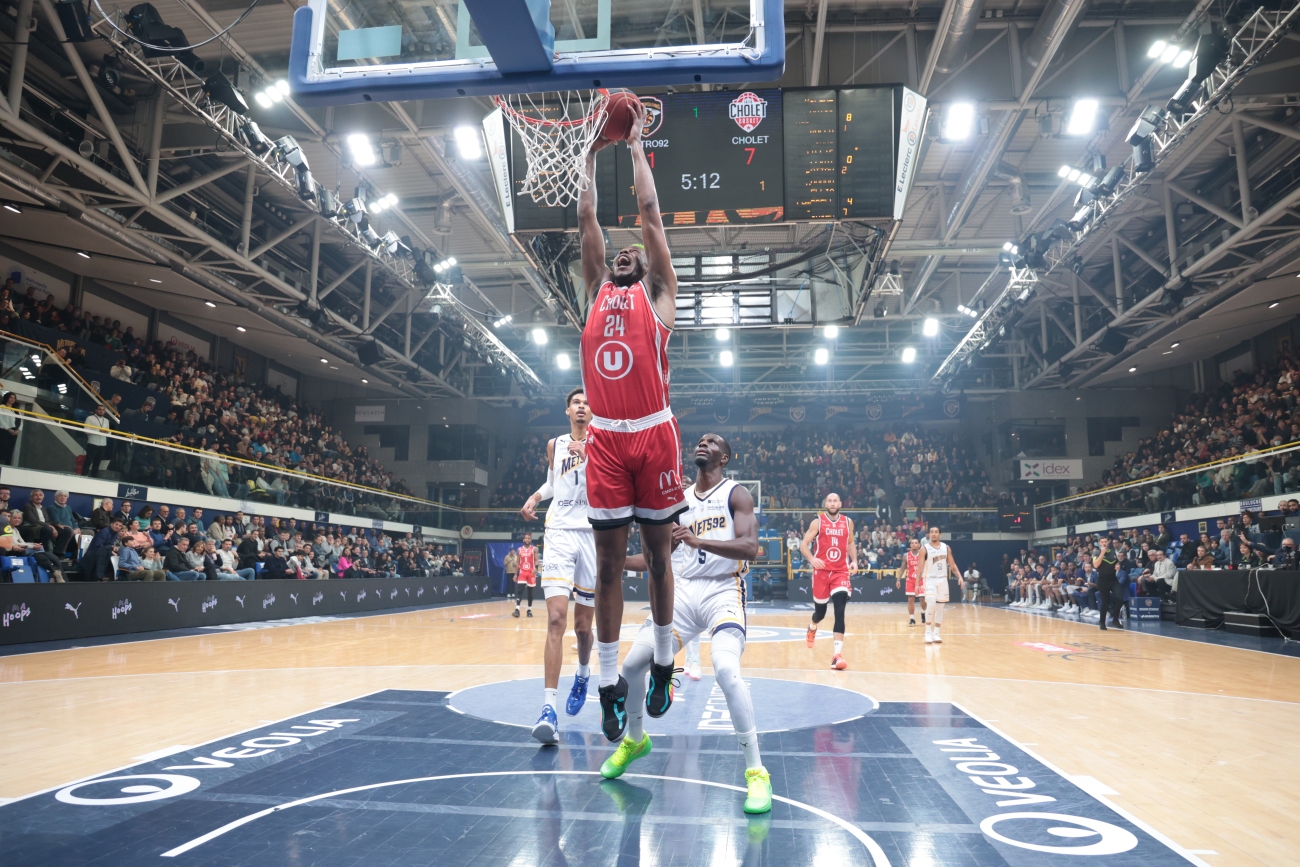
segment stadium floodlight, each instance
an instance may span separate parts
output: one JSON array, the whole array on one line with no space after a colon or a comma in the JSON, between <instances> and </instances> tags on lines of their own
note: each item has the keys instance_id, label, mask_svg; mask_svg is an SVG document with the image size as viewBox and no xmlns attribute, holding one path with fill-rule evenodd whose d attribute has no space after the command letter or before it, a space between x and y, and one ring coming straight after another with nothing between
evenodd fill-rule
<instances>
[{"instance_id":1,"label":"stadium floodlight","mask_svg":"<svg viewBox=\"0 0 1300 867\"><path fill-rule=\"evenodd\" d=\"M1015 246L1013 242L1007 241L1002 246L1003 251L1008 252L1012 252Z\"/></svg>"},{"instance_id":2,"label":"stadium floodlight","mask_svg":"<svg viewBox=\"0 0 1300 867\"><path fill-rule=\"evenodd\" d=\"M1183 68L1189 63L1194 53L1190 50L1184 49L1179 51L1172 62L1172 66L1175 68Z\"/></svg>"},{"instance_id":3,"label":"stadium floodlight","mask_svg":"<svg viewBox=\"0 0 1300 867\"><path fill-rule=\"evenodd\" d=\"M734 356L731 350L722 350L719 355L719 362L722 367L732 367L734 363Z\"/></svg>"},{"instance_id":4,"label":"stadium floodlight","mask_svg":"<svg viewBox=\"0 0 1300 867\"><path fill-rule=\"evenodd\" d=\"M494 328L500 329L511 322L513 317L509 313L497 319L494 323Z\"/></svg>"},{"instance_id":5,"label":"stadium floodlight","mask_svg":"<svg viewBox=\"0 0 1300 867\"><path fill-rule=\"evenodd\" d=\"M814 362L818 365L824 365L828 363L829 357L829 351L824 347L820 347L815 350L814 357Z\"/></svg>"},{"instance_id":6,"label":"stadium floodlight","mask_svg":"<svg viewBox=\"0 0 1300 867\"><path fill-rule=\"evenodd\" d=\"M1082 174L1080 170L1072 167L1067 174L1066 179L1071 182L1077 181Z\"/></svg>"},{"instance_id":7,"label":"stadium floodlight","mask_svg":"<svg viewBox=\"0 0 1300 867\"><path fill-rule=\"evenodd\" d=\"M1066 129L1066 134L1074 136L1089 135L1093 130L1099 105L1097 99L1080 99L1075 101Z\"/></svg>"},{"instance_id":8,"label":"stadium floodlight","mask_svg":"<svg viewBox=\"0 0 1300 867\"><path fill-rule=\"evenodd\" d=\"M1169 44L1164 40L1155 40L1148 50L1147 55L1148 58L1153 59L1160 57L1165 51Z\"/></svg>"},{"instance_id":9,"label":"stadium floodlight","mask_svg":"<svg viewBox=\"0 0 1300 867\"><path fill-rule=\"evenodd\" d=\"M544 328L536 327L531 331L531 337L534 344L541 346L546 345L549 341L548 333Z\"/></svg>"},{"instance_id":10,"label":"stadium floodlight","mask_svg":"<svg viewBox=\"0 0 1300 867\"><path fill-rule=\"evenodd\" d=\"M388 193L369 205L368 209L370 213L379 213L398 204L398 198L393 193Z\"/></svg>"},{"instance_id":11,"label":"stadium floodlight","mask_svg":"<svg viewBox=\"0 0 1300 867\"><path fill-rule=\"evenodd\" d=\"M975 114L975 104L967 102L959 102L949 105L945 113L940 136L941 140L948 142L964 141L969 138L974 128Z\"/></svg>"},{"instance_id":12,"label":"stadium floodlight","mask_svg":"<svg viewBox=\"0 0 1300 867\"><path fill-rule=\"evenodd\" d=\"M556 355L555 361L558 369L563 370L569 370L571 367L571 361L570 356L566 353L560 353Z\"/></svg>"},{"instance_id":13,"label":"stadium floodlight","mask_svg":"<svg viewBox=\"0 0 1300 867\"><path fill-rule=\"evenodd\" d=\"M833 340L838 337L839 327L835 325L828 325L824 327L823 333L826 339Z\"/></svg>"},{"instance_id":14,"label":"stadium floodlight","mask_svg":"<svg viewBox=\"0 0 1300 867\"><path fill-rule=\"evenodd\" d=\"M916 358L916 351L915 347L908 346L903 348L901 356L901 359L903 363L909 364L914 362Z\"/></svg>"},{"instance_id":15,"label":"stadium floodlight","mask_svg":"<svg viewBox=\"0 0 1300 867\"><path fill-rule=\"evenodd\" d=\"M481 133L474 126L463 125L455 128L453 132L460 158L467 160L476 160L482 157L483 153L480 137Z\"/></svg>"},{"instance_id":16,"label":"stadium floodlight","mask_svg":"<svg viewBox=\"0 0 1300 867\"><path fill-rule=\"evenodd\" d=\"M939 334L940 326L939 322L936 318L928 317L923 321L923 334L927 337L934 337Z\"/></svg>"},{"instance_id":17,"label":"stadium floodlight","mask_svg":"<svg viewBox=\"0 0 1300 867\"><path fill-rule=\"evenodd\" d=\"M352 157L353 163L358 166L364 167L374 165L378 159L369 137L361 133L355 133L347 136L346 140Z\"/></svg>"},{"instance_id":18,"label":"stadium floodlight","mask_svg":"<svg viewBox=\"0 0 1300 867\"><path fill-rule=\"evenodd\" d=\"M1058 170L1058 177L1063 178L1067 178L1073 167L1063 164Z\"/></svg>"},{"instance_id":19,"label":"stadium floodlight","mask_svg":"<svg viewBox=\"0 0 1300 867\"><path fill-rule=\"evenodd\" d=\"M718 328L715 332L715 339L720 342L726 341L730 339L730 330L727 328Z\"/></svg>"}]
</instances>

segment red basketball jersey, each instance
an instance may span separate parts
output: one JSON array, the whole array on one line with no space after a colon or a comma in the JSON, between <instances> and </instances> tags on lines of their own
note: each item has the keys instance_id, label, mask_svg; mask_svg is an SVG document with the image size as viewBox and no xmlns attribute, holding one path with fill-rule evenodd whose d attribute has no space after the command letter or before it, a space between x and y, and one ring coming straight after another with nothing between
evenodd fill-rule
<instances>
[{"instance_id":1,"label":"red basketball jersey","mask_svg":"<svg viewBox=\"0 0 1300 867\"><path fill-rule=\"evenodd\" d=\"M826 564L826 570L832 572L848 571L848 520L842 513L833 521L824 514L818 516L819 528L816 540L816 556Z\"/></svg>"},{"instance_id":2,"label":"red basketball jersey","mask_svg":"<svg viewBox=\"0 0 1300 867\"><path fill-rule=\"evenodd\" d=\"M600 420L632 421L646 418L669 409L669 370L667 343L672 330L663 324L652 306L650 293L641 281L624 288L606 280L600 288L590 310L581 338L582 377L586 395L593 417L593 426L601 428Z\"/></svg>"},{"instance_id":3,"label":"red basketball jersey","mask_svg":"<svg viewBox=\"0 0 1300 867\"><path fill-rule=\"evenodd\" d=\"M906 574L907 581L914 581L918 576L918 570L920 563L920 555L909 551L905 554Z\"/></svg>"},{"instance_id":4,"label":"red basketball jersey","mask_svg":"<svg viewBox=\"0 0 1300 867\"><path fill-rule=\"evenodd\" d=\"M534 545L518 548L519 560L519 572L521 575L528 574L535 574L536 570L536 557L537 549Z\"/></svg>"}]
</instances>

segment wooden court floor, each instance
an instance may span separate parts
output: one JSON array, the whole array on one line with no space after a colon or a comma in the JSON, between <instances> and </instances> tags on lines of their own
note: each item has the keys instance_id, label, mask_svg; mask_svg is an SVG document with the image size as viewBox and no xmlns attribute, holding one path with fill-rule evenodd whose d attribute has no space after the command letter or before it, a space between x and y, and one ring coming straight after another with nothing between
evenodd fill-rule
<instances>
[{"instance_id":1,"label":"wooden court floor","mask_svg":"<svg viewBox=\"0 0 1300 867\"><path fill-rule=\"evenodd\" d=\"M848 687L883 701L950 701L992 724L1068 774L1090 776L1115 792L1109 799L1213 865L1292 865L1300 863L1300 760L1293 747L1300 724L1300 659L1062 621L1001 609L949 605L942 646L925 646L921 627L908 629L902 605L856 604L849 607L848 672L831 672L829 640L809 651L802 641L751 641L743 658L747 674ZM0 705L5 736L0 742L0 801L131 764L136 757L178 745L193 745L383 688L451 690L489 682L540 676L545 617L509 618L510 602L494 602L381 616L0 657ZM805 611L751 611L751 626L804 627ZM640 602L627 604L625 623L640 623L646 615ZM566 642L566 672L574 660L571 642Z\"/></svg>"}]
</instances>

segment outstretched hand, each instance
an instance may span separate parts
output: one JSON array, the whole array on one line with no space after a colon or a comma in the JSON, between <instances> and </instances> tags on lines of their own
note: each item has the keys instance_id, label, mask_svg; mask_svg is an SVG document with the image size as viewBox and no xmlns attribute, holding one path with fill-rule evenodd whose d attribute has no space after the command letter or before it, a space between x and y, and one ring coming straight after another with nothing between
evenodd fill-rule
<instances>
[{"instance_id":1,"label":"outstretched hand","mask_svg":"<svg viewBox=\"0 0 1300 867\"><path fill-rule=\"evenodd\" d=\"M628 137L628 145L641 144L647 114L647 110L643 103L639 101L634 102L632 107L633 121L633 125Z\"/></svg>"}]
</instances>

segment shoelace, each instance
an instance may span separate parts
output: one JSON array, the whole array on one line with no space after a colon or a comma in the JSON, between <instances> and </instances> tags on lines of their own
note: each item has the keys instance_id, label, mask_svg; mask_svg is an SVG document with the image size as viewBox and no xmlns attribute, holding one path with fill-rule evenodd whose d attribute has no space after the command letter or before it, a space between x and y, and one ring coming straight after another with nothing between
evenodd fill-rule
<instances>
[{"instance_id":1,"label":"shoelace","mask_svg":"<svg viewBox=\"0 0 1300 867\"><path fill-rule=\"evenodd\" d=\"M669 678L669 684L675 688L680 687L680 681L675 675L685 672L684 668L672 668Z\"/></svg>"}]
</instances>

